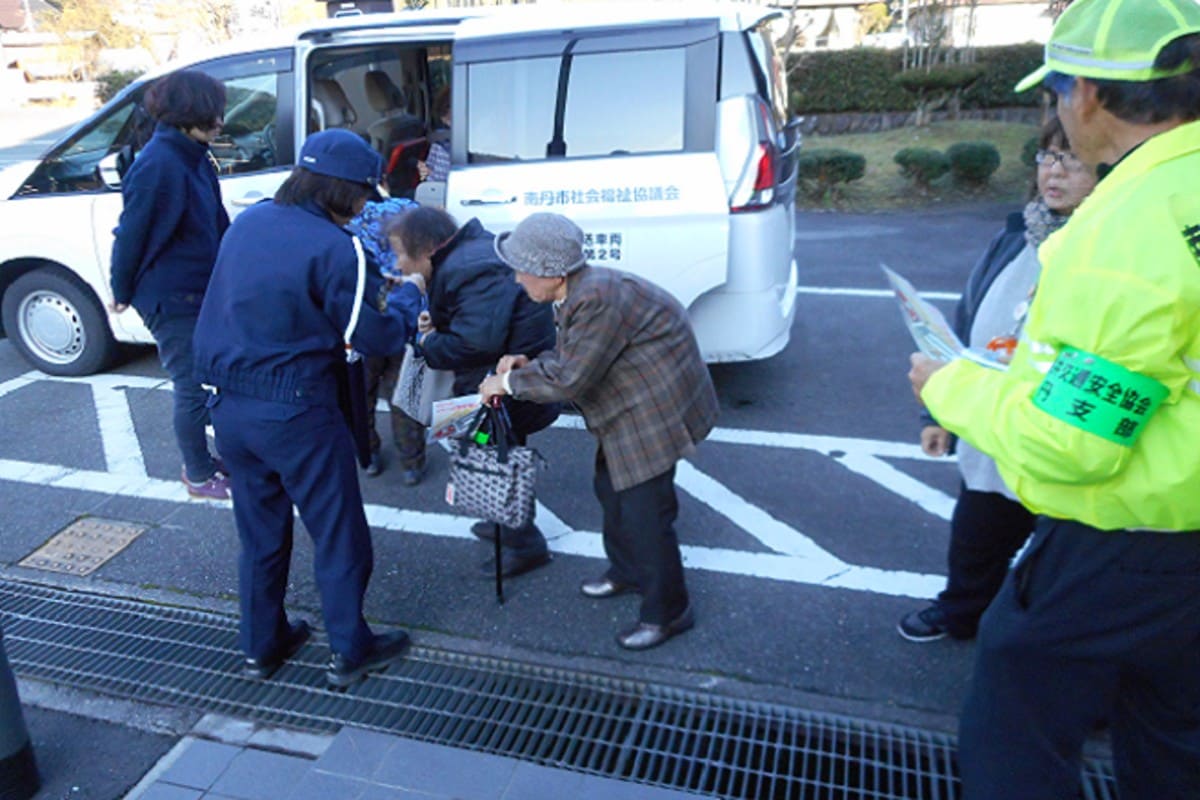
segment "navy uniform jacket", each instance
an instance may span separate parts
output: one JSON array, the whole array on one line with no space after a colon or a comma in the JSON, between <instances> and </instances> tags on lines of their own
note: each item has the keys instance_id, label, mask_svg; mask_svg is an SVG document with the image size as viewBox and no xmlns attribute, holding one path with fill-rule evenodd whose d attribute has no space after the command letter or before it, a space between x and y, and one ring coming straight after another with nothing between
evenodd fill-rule
<instances>
[{"instance_id":1,"label":"navy uniform jacket","mask_svg":"<svg viewBox=\"0 0 1200 800\"><path fill-rule=\"evenodd\" d=\"M196 313L203 297L229 219L222 204L219 183L206 147L170 125L158 124L151 139L122 180L123 209L116 229L111 262L111 285L115 302L133 305L144 317L154 313Z\"/></svg>"},{"instance_id":2,"label":"navy uniform jacket","mask_svg":"<svg viewBox=\"0 0 1200 800\"><path fill-rule=\"evenodd\" d=\"M201 311L194 339L197 376L200 381L233 393L270 401L338 407L337 372L344 357L343 335L353 309L358 265L351 235L338 226L316 205L286 206L264 201L238 216L225 236ZM382 279L368 268L364 298L351 344L363 355L389 355L400 352L414 331L421 298L416 286L405 283L390 294L386 313L379 311L370 300L380 295Z\"/></svg>"}]
</instances>

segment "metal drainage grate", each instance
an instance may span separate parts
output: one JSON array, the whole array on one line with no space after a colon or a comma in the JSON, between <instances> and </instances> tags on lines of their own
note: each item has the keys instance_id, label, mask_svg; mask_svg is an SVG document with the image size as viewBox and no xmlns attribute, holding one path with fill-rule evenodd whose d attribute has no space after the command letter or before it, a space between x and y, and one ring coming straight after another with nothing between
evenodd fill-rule
<instances>
[{"instance_id":1,"label":"metal drainage grate","mask_svg":"<svg viewBox=\"0 0 1200 800\"><path fill-rule=\"evenodd\" d=\"M0 581L0 614L10 661L19 675L154 703L183 706L309 730L332 731L346 724L607 776L732 798L752 800L939 800L957 797L953 739L943 734L713 696L700 693L416 646L403 662L343 693L327 689L323 678L325 642L309 644L268 683L237 678L236 617L21 583ZM1116 789L1108 762L1088 762L1085 767L1084 796L1090 800L1116 800Z\"/></svg>"}]
</instances>

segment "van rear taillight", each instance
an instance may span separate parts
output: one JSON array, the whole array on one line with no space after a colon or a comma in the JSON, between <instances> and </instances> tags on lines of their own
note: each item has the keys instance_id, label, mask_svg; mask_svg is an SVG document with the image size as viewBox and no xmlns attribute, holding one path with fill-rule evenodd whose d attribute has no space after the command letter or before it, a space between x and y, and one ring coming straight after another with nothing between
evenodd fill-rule
<instances>
[{"instance_id":1,"label":"van rear taillight","mask_svg":"<svg viewBox=\"0 0 1200 800\"><path fill-rule=\"evenodd\" d=\"M758 147L758 168L754 188L755 192L773 191L775 187L775 181L776 169L773 148L765 143L760 143Z\"/></svg>"},{"instance_id":2,"label":"van rear taillight","mask_svg":"<svg viewBox=\"0 0 1200 800\"><path fill-rule=\"evenodd\" d=\"M745 203L731 207L730 212L735 213L758 210L770 206L775 199L776 179L776 161L774 148L769 142L759 142L756 148L755 157L757 161L755 177L752 193Z\"/></svg>"}]
</instances>

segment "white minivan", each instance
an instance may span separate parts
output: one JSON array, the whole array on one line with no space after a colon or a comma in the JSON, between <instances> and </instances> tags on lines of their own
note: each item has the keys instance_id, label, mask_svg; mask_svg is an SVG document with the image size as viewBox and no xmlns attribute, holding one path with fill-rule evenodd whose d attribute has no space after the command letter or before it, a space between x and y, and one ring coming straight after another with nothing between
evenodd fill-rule
<instances>
[{"instance_id":1,"label":"white minivan","mask_svg":"<svg viewBox=\"0 0 1200 800\"><path fill-rule=\"evenodd\" d=\"M785 348L793 318L797 280L793 254L797 127L788 120L785 72L767 26L780 12L755 5L692 3L683 5L603 3L420 11L336 19L187 65L223 81L228 97L223 136L212 146L230 215L272 194L291 170L303 137L316 130L340 126L359 133L383 154L392 191L443 205L460 223L476 216L489 230L500 233L535 211L563 212L585 229L590 262L643 275L672 292L688 310L704 356L711 362L763 359ZM134 311L108 314L111 235L121 209L120 174L148 132L141 100L154 74L132 84L35 161L0 171L0 279L4 332L36 367L51 374L82 375L105 368L120 342L152 341ZM451 165L445 181L418 183L412 164L432 142L448 149ZM433 113L440 97L448 99L451 125L445 131Z\"/></svg>"}]
</instances>

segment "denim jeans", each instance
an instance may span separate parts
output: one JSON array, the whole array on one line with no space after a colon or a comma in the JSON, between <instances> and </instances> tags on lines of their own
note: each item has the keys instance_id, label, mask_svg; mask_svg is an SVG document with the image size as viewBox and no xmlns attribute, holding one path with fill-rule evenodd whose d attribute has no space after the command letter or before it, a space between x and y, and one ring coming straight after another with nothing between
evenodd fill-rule
<instances>
[{"instance_id":1,"label":"denim jeans","mask_svg":"<svg viewBox=\"0 0 1200 800\"><path fill-rule=\"evenodd\" d=\"M200 483L213 476L216 468L208 448L205 429L209 421L209 413L206 407L207 393L200 385L195 376L193 353L193 338L198 316L151 314L145 321L156 341L161 363L173 382L173 422L176 439L183 459L185 472L189 482Z\"/></svg>"}]
</instances>

